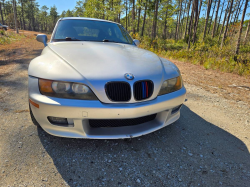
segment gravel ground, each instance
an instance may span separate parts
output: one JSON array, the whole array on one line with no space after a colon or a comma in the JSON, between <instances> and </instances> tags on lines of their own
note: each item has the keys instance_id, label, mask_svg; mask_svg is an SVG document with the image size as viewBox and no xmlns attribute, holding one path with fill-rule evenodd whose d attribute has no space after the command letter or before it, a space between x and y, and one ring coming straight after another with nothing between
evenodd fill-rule
<instances>
[{"instance_id":1,"label":"gravel ground","mask_svg":"<svg viewBox=\"0 0 250 187\"><path fill-rule=\"evenodd\" d=\"M233 186L250 186L250 156L249 152L250 144L250 108L246 103L229 100L205 90L201 87L189 83L185 85L188 91L187 100L181 110L181 118L173 124L165 128L151 134L129 140L98 140L70 139L55 137L46 133L40 128L33 125L28 112L27 91L27 70L29 61L39 54L40 50L35 50L29 56L5 67L5 73L0 69L0 144L0 186L126 186Z\"/></svg>"}]
</instances>

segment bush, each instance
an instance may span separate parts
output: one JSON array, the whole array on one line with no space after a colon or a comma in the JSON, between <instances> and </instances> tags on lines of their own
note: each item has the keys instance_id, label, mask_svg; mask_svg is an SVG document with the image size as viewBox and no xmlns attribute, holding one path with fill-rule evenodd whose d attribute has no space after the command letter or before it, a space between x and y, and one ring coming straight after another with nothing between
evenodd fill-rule
<instances>
[{"instance_id":1,"label":"bush","mask_svg":"<svg viewBox=\"0 0 250 187\"><path fill-rule=\"evenodd\" d=\"M149 50L169 59L174 59L202 65L207 69L218 69L225 72L231 72L236 73L240 75L250 75L250 45L240 46L240 54L235 59L235 45L231 45L230 42L233 41L230 37L225 41L225 45L221 48L220 43L217 38L207 37L204 41L200 40L193 45L191 44L190 50L187 50L187 38L177 41L170 39L165 40L158 38L152 41L150 37L140 37L137 33L133 36L141 41L140 47Z\"/></svg>"},{"instance_id":2,"label":"bush","mask_svg":"<svg viewBox=\"0 0 250 187\"><path fill-rule=\"evenodd\" d=\"M5 35L5 31L4 30L0 30L0 34L3 35Z\"/></svg>"},{"instance_id":3,"label":"bush","mask_svg":"<svg viewBox=\"0 0 250 187\"><path fill-rule=\"evenodd\" d=\"M22 34L17 34L14 32L6 32L2 30L0 32L0 45L12 43L10 42L14 41L19 40L24 37L26 37Z\"/></svg>"}]
</instances>

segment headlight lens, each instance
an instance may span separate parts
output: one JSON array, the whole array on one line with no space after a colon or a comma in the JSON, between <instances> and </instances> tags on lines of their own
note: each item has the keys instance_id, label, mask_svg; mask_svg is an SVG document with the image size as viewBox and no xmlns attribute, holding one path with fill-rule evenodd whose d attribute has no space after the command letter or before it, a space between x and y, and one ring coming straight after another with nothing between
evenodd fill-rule
<instances>
[{"instance_id":1,"label":"headlight lens","mask_svg":"<svg viewBox=\"0 0 250 187\"><path fill-rule=\"evenodd\" d=\"M52 84L52 88L55 93L65 93L70 92L70 83L64 82L57 82L55 80Z\"/></svg>"},{"instance_id":2,"label":"headlight lens","mask_svg":"<svg viewBox=\"0 0 250 187\"><path fill-rule=\"evenodd\" d=\"M92 91L89 87L83 84L66 82L58 81L47 80L43 79L39 79L39 87L41 94L49 96L57 97L62 98L78 99L87 100L98 100L94 93Z\"/></svg>"},{"instance_id":3,"label":"headlight lens","mask_svg":"<svg viewBox=\"0 0 250 187\"><path fill-rule=\"evenodd\" d=\"M82 84L80 84L74 83L72 86L72 90L76 93L81 94L85 94L89 92L90 90L88 87Z\"/></svg>"},{"instance_id":4,"label":"headlight lens","mask_svg":"<svg viewBox=\"0 0 250 187\"><path fill-rule=\"evenodd\" d=\"M182 88L182 80L181 76L174 78L164 81L161 87L160 91L158 95L162 95L170 93L178 90Z\"/></svg>"}]
</instances>

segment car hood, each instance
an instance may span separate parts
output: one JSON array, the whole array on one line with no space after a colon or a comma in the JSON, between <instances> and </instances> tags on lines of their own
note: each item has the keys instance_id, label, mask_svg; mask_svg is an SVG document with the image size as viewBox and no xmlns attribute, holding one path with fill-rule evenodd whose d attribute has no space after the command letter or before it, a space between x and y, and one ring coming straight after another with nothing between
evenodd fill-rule
<instances>
[{"instance_id":1,"label":"car hood","mask_svg":"<svg viewBox=\"0 0 250 187\"><path fill-rule=\"evenodd\" d=\"M50 49L73 67L88 80L101 79L110 80L108 81L117 80L124 80L124 74L128 73L132 73L136 79L143 79L152 77L162 75L163 66L158 56L155 54L146 50L141 49L133 45L115 43L99 42L55 42L48 45Z\"/></svg>"},{"instance_id":2,"label":"car hood","mask_svg":"<svg viewBox=\"0 0 250 187\"><path fill-rule=\"evenodd\" d=\"M178 68L171 62L165 59L160 59L156 54L133 45L113 43L97 42L81 42L59 42L49 43L47 47L45 47L41 55L31 61L28 71L29 76L52 80L74 82L82 83L88 85L97 96L99 100L105 103L112 103L105 94L105 87L106 83L112 81L125 81L129 83L132 89L135 82L142 80L151 80L154 84L154 93L150 99L156 98L164 80L179 76ZM127 80L123 75L127 73L131 73L135 76L133 80ZM138 102L132 99L128 102L130 103Z\"/></svg>"}]
</instances>

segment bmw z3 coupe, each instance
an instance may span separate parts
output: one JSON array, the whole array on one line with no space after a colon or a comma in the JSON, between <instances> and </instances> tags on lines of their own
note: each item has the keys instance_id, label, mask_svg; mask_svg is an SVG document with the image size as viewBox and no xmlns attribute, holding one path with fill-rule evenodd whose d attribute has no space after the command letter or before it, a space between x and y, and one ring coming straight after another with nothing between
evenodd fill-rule
<instances>
[{"instance_id":1,"label":"bmw z3 coupe","mask_svg":"<svg viewBox=\"0 0 250 187\"><path fill-rule=\"evenodd\" d=\"M47 36L43 34L37 35L37 40L43 43L45 47L40 55L31 61L28 71L28 83L30 113L33 123L40 126L48 133L56 136L74 138L113 139L136 137L150 133L162 128L176 121L180 116L180 109L185 99L186 92L179 69L171 62L158 56L151 52L138 47L139 41L133 40L121 24L105 20L88 18L62 18L57 22L50 40L47 44Z\"/></svg>"}]
</instances>

